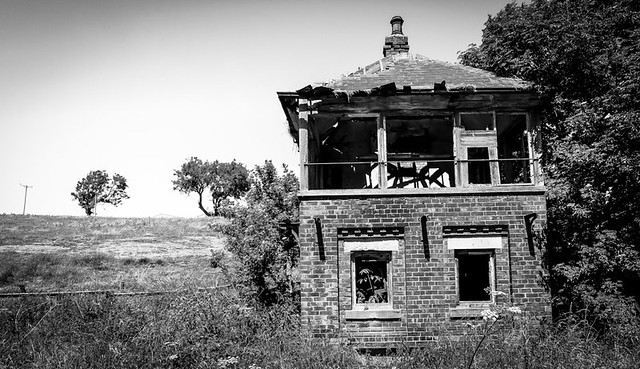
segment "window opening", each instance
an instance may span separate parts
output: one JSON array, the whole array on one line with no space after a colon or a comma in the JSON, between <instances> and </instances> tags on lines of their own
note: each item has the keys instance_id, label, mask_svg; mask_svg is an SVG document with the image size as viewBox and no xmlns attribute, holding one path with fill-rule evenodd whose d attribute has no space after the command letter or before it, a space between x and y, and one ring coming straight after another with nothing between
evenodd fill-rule
<instances>
[{"instance_id":1,"label":"window opening","mask_svg":"<svg viewBox=\"0 0 640 369\"><path fill-rule=\"evenodd\" d=\"M307 173L309 189L420 188L466 186L470 184L508 184L531 183L536 164L531 159L531 138L527 113L516 112L459 112L456 129L451 118L447 116L382 116L375 114L353 118L341 118L319 115L309 120ZM461 160L455 165L455 158Z\"/></svg>"},{"instance_id":2,"label":"window opening","mask_svg":"<svg viewBox=\"0 0 640 369\"><path fill-rule=\"evenodd\" d=\"M309 147L309 160L310 164L309 177L309 189L353 189L371 187L371 170L378 161L377 150L378 141L377 136L377 124L376 119L332 120L323 121L321 118L314 122L313 136L310 140Z\"/></svg>"},{"instance_id":3,"label":"window opening","mask_svg":"<svg viewBox=\"0 0 640 369\"><path fill-rule=\"evenodd\" d=\"M488 160L489 158L489 152L488 148L468 148L468 159L473 160L487 160L485 161L470 161L468 165L469 181L470 184L491 184L490 163Z\"/></svg>"},{"instance_id":4,"label":"window opening","mask_svg":"<svg viewBox=\"0 0 640 369\"><path fill-rule=\"evenodd\" d=\"M390 303L390 293L389 289L390 283L390 270L391 252L382 251L378 252L372 251L361 251L359 252L353 252L352 257L354 275L352 275L354 288L354 301L356 306L361 305L381 305Z\"/></svg>"},{"instance_id":5,"label":"window opening","mask_svg":"<svg viewBox=\"0 0 640 369\"><path fill-rule=\"evenodd\" d=\"M529 156L529 143L527 129L526 114L497 114L496 118L498 142L498 159L507 159L499 161L500 169L500 182L504 184L525 183L531 182L530 169Z\"/></svg>"},{"instance_id":6,"label":"window opening","mask_svg":"<svg viewBox=\"0 0 640 369\"><path fill-rule=\"evenodd\" d=\"M466 130L494 130L493 113L460 113L461 125Z\"/></svg>"},{"instance_id":7,"label":"window opening","mask_svg":"<svg viewBox=\"0 0 640 369\"><path fill-rule=\"evenodd\" d=\"M450 187L452 183L454 170L453 159L453 131L450 119L439 117L386 117L386 128L387 180L387 188L415 188L438 187Z\"/></svg>"},{"instance_id":8,"label":"window opening","mask_svg":"<svg viewBox=\"0 0 640 369\"><path fill-rule=\"evenodd\" d=\"M456 250L455 254L457 266L458 293L460 302L476 302L491 301L492 279L493 270L492 266L493 252L489 251L478 251Z\"/></svg>"}]
</instances>

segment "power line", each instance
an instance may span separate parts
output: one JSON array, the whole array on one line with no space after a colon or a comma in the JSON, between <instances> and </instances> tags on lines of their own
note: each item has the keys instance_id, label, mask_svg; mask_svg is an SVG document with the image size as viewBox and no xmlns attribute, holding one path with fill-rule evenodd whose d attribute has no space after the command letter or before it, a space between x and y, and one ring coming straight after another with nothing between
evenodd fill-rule
<instances>
[{"instance_id":1,"label":"power line","mask_svg":"<svg viewBox=\"0 0 640 369\"><path fill-rule=\"evenodd\" d=\"M28 185L19 184L25 188L24 204L23 207L23 215L25 215L26 211L26 206L27 196L28 188L32 188L34 186Z\"/></svg>"}]
</instances>

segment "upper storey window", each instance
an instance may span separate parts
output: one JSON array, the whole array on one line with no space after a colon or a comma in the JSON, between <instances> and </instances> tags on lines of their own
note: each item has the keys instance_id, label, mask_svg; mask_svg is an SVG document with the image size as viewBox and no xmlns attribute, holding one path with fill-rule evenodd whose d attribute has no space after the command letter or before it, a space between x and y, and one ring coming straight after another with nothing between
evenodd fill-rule
<instances>
[{"instance_id":1,"label":"upper storey window","mask_svg":"<svg viewBox=\"0 0 640 369\"><path fill-rule=\"evenodd\" d=\"M537 184L534 174L538 163L531 155L532 145L528 115L524 113L492 112L460 112L456 113L439 113L432 116L403 116L368 114L361 117L337 118L324 118L318 115L309 121L307 160L304 168L309 190L344 189L387 189L460 187L511 184Z\"/></svg>"}]
</instances>

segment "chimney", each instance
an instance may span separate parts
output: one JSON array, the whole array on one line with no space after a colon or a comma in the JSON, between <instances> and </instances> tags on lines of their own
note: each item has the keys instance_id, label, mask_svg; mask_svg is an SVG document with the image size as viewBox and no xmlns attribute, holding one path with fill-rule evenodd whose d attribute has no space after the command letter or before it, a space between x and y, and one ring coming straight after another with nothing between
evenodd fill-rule
<instances>
[{"instance_id":1,"label":"chimney","mask_svg":"<svg viewBox=\"0 0 640 369\"><path fill-rule=\"evenodd\" d=\"M391 19L390 23L392 27L392 32L390 36L385 37L385 43L383 47L383 53L384 57L401 53L408 53L409 51L408 37L403 34L402 30L402 26L404 22L401 16L395 16Z\"/></svg>"}]
</instances>

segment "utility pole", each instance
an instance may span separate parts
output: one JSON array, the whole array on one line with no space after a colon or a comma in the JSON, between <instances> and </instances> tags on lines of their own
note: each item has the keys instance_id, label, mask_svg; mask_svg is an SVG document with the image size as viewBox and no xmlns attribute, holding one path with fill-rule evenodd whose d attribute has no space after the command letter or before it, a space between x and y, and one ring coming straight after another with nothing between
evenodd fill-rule
<instances>
[{"instance_id":1,"label":"utility pole","mask_svg":"<svg viewBox=\"0 0 640 369\"><path fill-rule=\"evenodd\" d=\"M24 204L23 207L23 215L25 215L26 211L26 204L27 198L28 188L32 188L34 186L19 184L25 188Z\"/></svg>"}]
</instances>

